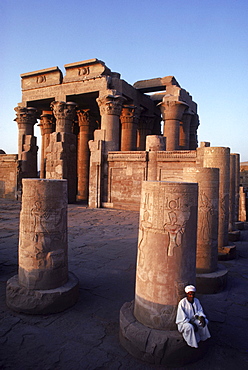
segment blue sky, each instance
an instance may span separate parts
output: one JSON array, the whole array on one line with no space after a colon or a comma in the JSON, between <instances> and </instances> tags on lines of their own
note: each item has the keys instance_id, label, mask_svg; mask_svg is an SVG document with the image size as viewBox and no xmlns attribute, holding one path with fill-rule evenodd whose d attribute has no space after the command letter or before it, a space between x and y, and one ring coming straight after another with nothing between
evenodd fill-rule
<instances>
[{"instance_id":1,"label":"blue sky","mask_svg":"<svg viewBox=\"0 0 248 370\"><path fill-rule=\"evenodd\" d=\"M0 67L0 97L1 101L0 118L0 148L9 153L17 153L17 125L13 120L15 116L14 108L21 100L20 74L49 67L58 66L63 72L65 64L93 58L102 59L112 71L121 73L122 78L131 84L139 80L174 75L182 87L189 91L198 106L200 125L198 132L199 141L210 141L212 146L229 146L232 153L241 153L241 161L248 161L248 0L242 0L128 0L124 1L112 0L39 0L0 0L1 23L0 28L0 46L1 50ZM35 134L39 136L38 127Z\"/></svg>"}]
</instances>

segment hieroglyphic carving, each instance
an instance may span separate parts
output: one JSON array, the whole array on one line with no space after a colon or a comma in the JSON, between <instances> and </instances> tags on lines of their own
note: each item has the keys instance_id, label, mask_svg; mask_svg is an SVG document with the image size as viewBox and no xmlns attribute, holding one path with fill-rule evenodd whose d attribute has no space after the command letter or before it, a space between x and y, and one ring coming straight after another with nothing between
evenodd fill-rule
<instances>
[{"instance_id":1,"label":"hieroglyphic carving","mask_svg":"<svg viewBox=\"0 0 248 370\"><path fill-rule=\"evenodd\" d=\"M80 76L84 76L89 74L90 73L90 69L89 66L87 67L78 68L78 75Z\"/></svg>"},{"instance_id":2,"label":"hieroglyphic carving","mask_svg":"<svg viewBox=\"0 0 248 370\"><path fill-rule=\"evenodd\" d=\"M186 214L188 216L181 218L183 217L179 217L182 215L180 208L180 200L181 199L178 198L168 201L168 205L167 216L168 217L170 222L166 222L164 225L164 229L166 233L167 231L169 235L169 242L168 247L167 245L168 250L167 252L168 256L173 256L174 248L179 247L181 247L182 243L182 235L184 234L186 222L190 216L190 212ZM179 214L180 211L180 216Z\"/></svg>"},{"instance_id":3,"label":"hieroglyphic carving","mask_svg":"<svg viewBox=\"0 0 248 370\"><path fill-rule=\"evenodd\" d=\"M207 240L211 237L211 232L210 227L211 229L210 221L211 223L211 217L214 213L214 208L211 202L207 196L204 192L200 192L199 203L199 219L201 219L200 226L200 231L201 237L203 240Z\"/></svg>"},{"instance_id":4,"label":"hieroglyphic carving","mask_svg":"<svg viewBox=\"0 0 248 370\"><path fill-rule=\"evenodd\" d=\"M59 209L49 208L44 208L41 201L37 200L34 204L30 211L29 220L30 224L32 227L29 233L26 229L25 224L21 223L21 231L23 235L23 240L21 243L20 241L21 259L23 263L23 258L30 258L33 262L33 267L37 266L39 268L47 269L51 268L53 269L63 267L66 263L65 255L63 247L67 242L66 223L66 208ZM26 245L26 239L25 234L27 238L33 242L32 245ZM29 237L26 233L31 234Z\"/></svg>"}]
</instances>

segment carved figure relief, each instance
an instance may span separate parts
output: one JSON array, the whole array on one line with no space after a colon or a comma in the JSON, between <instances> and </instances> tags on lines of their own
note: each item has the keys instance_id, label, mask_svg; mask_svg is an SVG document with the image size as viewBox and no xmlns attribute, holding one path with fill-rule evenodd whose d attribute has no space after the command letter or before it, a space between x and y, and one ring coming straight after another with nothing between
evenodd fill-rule
<instances>
[{"instance_id":1,"label":"carved figure relief","mask_svg":"<svg viewBox=\"0 0 248 370\"><path fill-rule=\"evenodd\" d=\"M83 68L79 68L78 71L78 75L80 76L84 76L89 74L90 72L90 68L88 67L81 67Z\"/></svg>"},{"instance_id":2,"label":"carved figure relief","mask_svg":"<svg viewBox=\"0 0 248 370\"><path fill-rule=\"evenodd\" d=\"M46 76L45 75L41 76L43 75L39 76L37 76L37 81L36 79L37 84L39 84L45 82L46 82Z\"/></svg>"},{"instance_id":3,"label":"carved figure relief","mask_svg":"<svg viewBox=\"0 0 248 370\"><path fill-rule=\"evenodd\" d=\"M150 215L148 211L149 203L149 194L146 193L145 196L144 204L143 205L144 209L142 218L140 222L139 234L138 253L138 264L139 268L137 273L138 273L139 278L143 281L147 281L148 279L148 273L144 267L145 259L144 250L143 252L143 247L145 247L147 243L147 229L151 228L152 224L149 220Z\"/></svg>"},{"instance_id":4,"label":"carved figure relief","mask_svg":"<svg viewBox=\"0 0 248 370\"><path fill-rule=\"evenodd\" d=\"M214 213L214 209L211 202L207 196L204 192L201 192L200 196L199 209L201 220L200 232L202 240L209 240L211 232L211 217Z\"/></svg>"},{"instance_id":5,"label":"carved figure relief","mask_svg":"<svg viewBox=\"0 0 248 370\"><path fill-rule=\"evenodd\" d=\"M29 253L29 257L35 257L39 268L57 268L64 264L65 262L64 250L60 248L66 243L66 211L63 207L59 212L52 209L43 209L40 201L36 201L33 208L31 210L31 218L33 218L34 228L32 239L34 243L32 250L33 250L33 253ZM57 249L59 245L60 249Z\"/></svg>"},{"instance_id":6,"label":"carved figure relief","mask_svg":"<svg viewBox=\"0 0 248 370\"><path fill-rule=\"evenodd\" d=\"M168 202L167 218L169 219L169 222L166 222L163 227L164 227L164 231L168 233L169 237L168 252L167 251L168 256L173 256L174 254L174 248L181 247L182 245L182 234L183 236L185 230L186 222L189 218L190 214L190 212L183 212L183 214L180 208L180 200L178 197L177 199L173 199L169 201Z\"/></svg>"}]
</instances>

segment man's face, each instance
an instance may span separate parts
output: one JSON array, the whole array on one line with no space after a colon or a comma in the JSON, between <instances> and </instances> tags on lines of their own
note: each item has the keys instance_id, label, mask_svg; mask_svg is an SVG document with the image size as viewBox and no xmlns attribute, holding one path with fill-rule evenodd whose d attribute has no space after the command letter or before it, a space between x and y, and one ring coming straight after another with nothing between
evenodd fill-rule
<instances>
[{"instance_id":1,"label":"man's face","mask_svg":"<svg viewBox=\"0 0 248 370\"><path fill-rule=\"evenodd\" d=\"M189 292L187 293L186 294L187 298L190 303L193 303L194 301L195 292Z\"/></svg>"}]
</instances>

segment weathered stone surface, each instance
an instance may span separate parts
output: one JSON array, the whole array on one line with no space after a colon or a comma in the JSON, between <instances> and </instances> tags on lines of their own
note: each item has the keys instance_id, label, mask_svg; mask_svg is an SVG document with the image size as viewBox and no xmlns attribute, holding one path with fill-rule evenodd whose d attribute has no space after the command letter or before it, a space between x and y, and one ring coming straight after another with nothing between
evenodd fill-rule
<instances>
[{"instance_id":1,"label":"weathered stone surface","mask_svg":"<svg viewBox=\"0 0 248 370\"><path fill-rule=\"evenodd\" d=\"M178 331L160 330L149 328L136 320L133 314L133 303L126 303L121 307L120 314L120 341L123 347L131 354L135 357L147 363L172 367L183 366L189 363L197 361L204 356L208 348L208 343L204 343L203 346L199 346L199 350L193 350L187 345Z\"/></svg>"},{"instance_id":2,"label":"weathered stone surface","mask_svg":"<svg viewBox=\"0 0 248 370\"><path fill-rule=\"evenodd\" d=\"M224 266L218 264L218 268L214 272L206 273L202 273L196 274L196 284L197 292L201 294L213 294L221 292L225 288L227 283L228 271Z\"/></svg>"},{"instance_id":3,"label":"weathered stone surface","mask_svg":"<svg viewBox=\"0 0 248 370\"><path fill-rule=\"evenodd\" d=\"M74 304L78 297L78 280L72 275L68 276L68 255L67 222L67 180L25 179L23 179L23 187L22 206L20 218L19 245L19 267L18 274L7 281L6 298L7 305L15 311L34 314L51 313L61 311Z\"/></svg>"},{"instance_id":4,"label":"weathered stone surface","mask_svg":"<svg viewBox=\"0 0 248 370\"><path fill-rule=\"evenodd\" d=\"M74 274L69 273L67 282L58 288L46 290L34 289L29 289L20 284L19 281L18 274L8 280L6 288L6 302L8 307L14 311L29 314L48 314L61 312L75 304L78 299L79 291L79 284L78 280Z\"/></svg>"},{"instance_id":5,"label":"weathered stone surface","mask_svg":"<svg viewBox=\"0 0 248 370\"><path fill-rule=\"evenodd\" d=\"M197 182L199 187L198 198L198 208L197 233L196 269L197 273L205 273L217 271L218 255L218 225L219 203L219 170L216 168L211 168L187 167L189 168L184 168L183 175L185 181L190 182Z\"/></svg>"},{"instance_id":6,"label":"weathered stone surface","mask_svg":"<svg viewBox=\"0 0 248 370\"><path fill-rule=\"evenodd\" d=\"M67 200L66 196L67 190L67 180L23 179L23 186L22 207L20 220L19 253L19 281L21 285L28 289L53 289L65 284L68 278L67 225Z\"/></svg>"},{"instance_id":7,"label":"weathered stone surface","mask_svg":"<svg viewBox=\"0 0 248 370\"><path fill-rule=\"evenodd\" d=\"M53 68L49 68L21 74L22 82L22 89L23 91L32 89L43 88L49 86L51 86L61 84L62 80L62 73L58 67L51 67Z\"/></svg>"},{"instance_id":8,"label":"weathered stone surface","mask_svg":"<svg viewBox=\"0 0 248 370\"><path fill-rule=\"evenodd\" d=\"M18 160L18 155L12 154L0 154L0 198L16 199L18 196L18 184L20 180L20 166L19 168L20 163Z\"/></svg>"},{"instance_id":9,"label":"weathered stone surface","mask_svg":"<svg viewBox=\"0 0 248 370\"><path fill-rule=\"evenodd\" d=\"M185 183L147 181L142 183L142 190L138 247L134 315L142 324L156 329L167 330L175 329L175 318L178 301L182 298L184 288L187 284L195 282L196 227L198 187L195 183Z\"/></svg>"},{"instance_id":10,"label":"weathered stone surface","mask_svg":"<svg viewBox=\"0 0 248 370\"><path fill-rule=\"evenodd\" d=\"M228 245L228 232L229 210L229 202L230 180L230 149L223 147L205 147L201 149L204 151L203 166L206 167L219 168L220 172L220 176L219 181L220 181L219 190L219 211L218 234L218 248L220 252L224 247ZM222 253L225 251L223 249Z\"/></svg>"}]
</instances>

